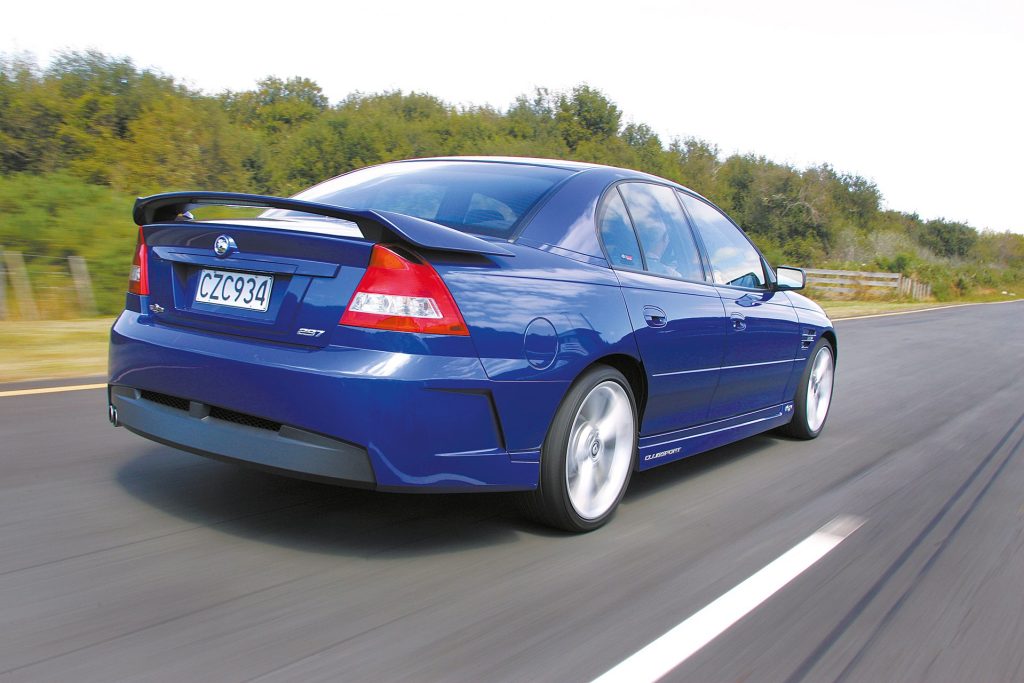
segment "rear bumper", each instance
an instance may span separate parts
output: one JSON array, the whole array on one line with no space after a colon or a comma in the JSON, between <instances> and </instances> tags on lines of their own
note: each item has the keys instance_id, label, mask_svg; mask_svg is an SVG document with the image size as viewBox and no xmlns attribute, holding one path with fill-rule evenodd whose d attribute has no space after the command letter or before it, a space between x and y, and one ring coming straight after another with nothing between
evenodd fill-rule
<instances>
[{"instance_id":1,"label":"rear bumper","mask_svg":"<svg viewBox=\"0 0 1024 683\"><path fill-rule=\"evenodd\" d=\"M112 422L151 440L215 459L252 465L274 472L311 479L362 487L375 487L376 481L366 450L348 443L285 425L250 426L211 415L212 407L196 401L180 402L164 400L159 402L152 393L123 386L109 386L109 397Z\"/></svg>"},{"instance_id":2,"label":"rear bumper","mask_svg":"<svg viewBox=\"0 0 1024 683\"><path fill-rule=\"evenodd\" d=\"M540 465L537 448L509 452L494 393L497 384L488 378L476 356L397 352L332 345L320 349L274 344L156 324L148 316L125 310L111 330L109 397L120 425L155 441L213 458L244 463L290 475L350 485L407 491L530 490L537 486Z\"/></svg>"}]
</instances>

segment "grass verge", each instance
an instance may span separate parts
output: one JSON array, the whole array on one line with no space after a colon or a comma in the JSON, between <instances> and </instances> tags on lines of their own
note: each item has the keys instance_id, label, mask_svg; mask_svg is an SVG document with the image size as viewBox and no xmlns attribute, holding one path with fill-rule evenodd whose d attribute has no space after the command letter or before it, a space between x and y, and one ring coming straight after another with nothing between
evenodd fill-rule
<instances>
[{"instance_id":1,"label":"grass verge","mask_svg":"<svg viewBox=\"0 0 1024 683\"><path fill-rule=\"evenodd\" d=\"M919 310L923 310L931 308L939 308L965 302L890 302L868 301L818 301L832 320L852 317Z\"/></svg>"},{"instance_id":2,"label":"grass verge","mask_svg":"<svg viewBox=\"0 0 1024 683\"><path fill-rule=\"evenodd\" d=\"M102 374L107 371L107 349L112 318L46 321L0 321L0 383L52 378L73 377Z\"/></svg>"},{"instance_id":3,"label":"grass verge","mask_svg":"<svg viewBox=\"0 0 1024 683\"><path fill-rule=\"evenodd\" d=\"M985 303L1020 300L1020 296L982 295L953 301L939 302L900 302L869 300L849 301L832 301L816 299L832 320L859 316L922 310L974 303Z\"/></svg>"}]
</instances>

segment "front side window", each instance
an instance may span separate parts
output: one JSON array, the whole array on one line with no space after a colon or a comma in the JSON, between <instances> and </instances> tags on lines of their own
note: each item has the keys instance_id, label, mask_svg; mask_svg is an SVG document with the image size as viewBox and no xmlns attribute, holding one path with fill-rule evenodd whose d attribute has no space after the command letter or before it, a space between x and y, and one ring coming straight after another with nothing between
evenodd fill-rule
<instances>
[{"instance_id":1,"label":"front side window","mask_svg":"<svg viewBox=\"0 0 1024 683\"><path fill-rule=\"evenodd\" d=\"M680 191L679 195L694 221L696 227L707 250L715 283L748 288L766 288L766 280L763 266L759 253L736 226L721 212L705 202Z\"/></svg>"}]
</instances>

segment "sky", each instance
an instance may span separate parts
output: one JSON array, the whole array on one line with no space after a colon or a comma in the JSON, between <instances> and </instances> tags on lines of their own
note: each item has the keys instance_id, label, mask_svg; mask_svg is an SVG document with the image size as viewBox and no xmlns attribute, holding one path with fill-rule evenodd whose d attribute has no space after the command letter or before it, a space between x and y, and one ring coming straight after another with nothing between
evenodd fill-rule
<instances>
[{"instance_id":1,"label":"sky","mask_svg":"<svg viewBox=\"0 0 1024 683\"><path fill-rule=\"evenodd\" d=\"M829 0L721 0L704 2L636 0L473 2L454 0L363 2L203 2L179 0L169 3L52 1L12 3L4 9L0 33L0 53L30 52L44 66L58 51L96 49L163 73L210 93L253 88L259 78L302 76L316 81L333 103L353 92L420 91L457 105L488 104L504 110L519 96L540 87L562 91L584 83L600 90L624 112L624 122L646 123L667 143L674 138L697 137L716 144L722 154L751 153L801 168L824 162L877 183L887 208L965 222L977 228L1024 233L1024 213L1019 209L1024 153L1024 7L1022 0L868 0L836 2Z\"/></svg>"}]
</instances>

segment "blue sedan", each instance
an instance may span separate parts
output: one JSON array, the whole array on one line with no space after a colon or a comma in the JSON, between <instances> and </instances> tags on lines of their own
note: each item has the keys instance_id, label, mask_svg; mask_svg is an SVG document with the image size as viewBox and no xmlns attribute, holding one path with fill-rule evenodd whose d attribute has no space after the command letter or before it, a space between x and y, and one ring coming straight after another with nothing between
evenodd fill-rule
<instances>
[{"instance_id":1,"label":"blue sedan","mask_svg":"<svg viewBox=\"0 0 1024 683\"><path fill-rule=\"evenodd\" d=\"M355 170L287 198L220 192L167 193L139 199L133 210L138 232L125 309L112 328L109 362L110 421L149 439L198 454L298 477L390 491L519 491L527 512L547 524L573 531L593 530L610 519L633 474L772 429L806 440L822 432L831 400L838 340L821 307L796 292L806 283L802 270L770 266L734 221L699 194L666 180L631 170L574 162L513 158L457 158L406 160ZM208 205L259 207L259 218L196 220L190 211Z\"/></svg>"}]
</instances>

